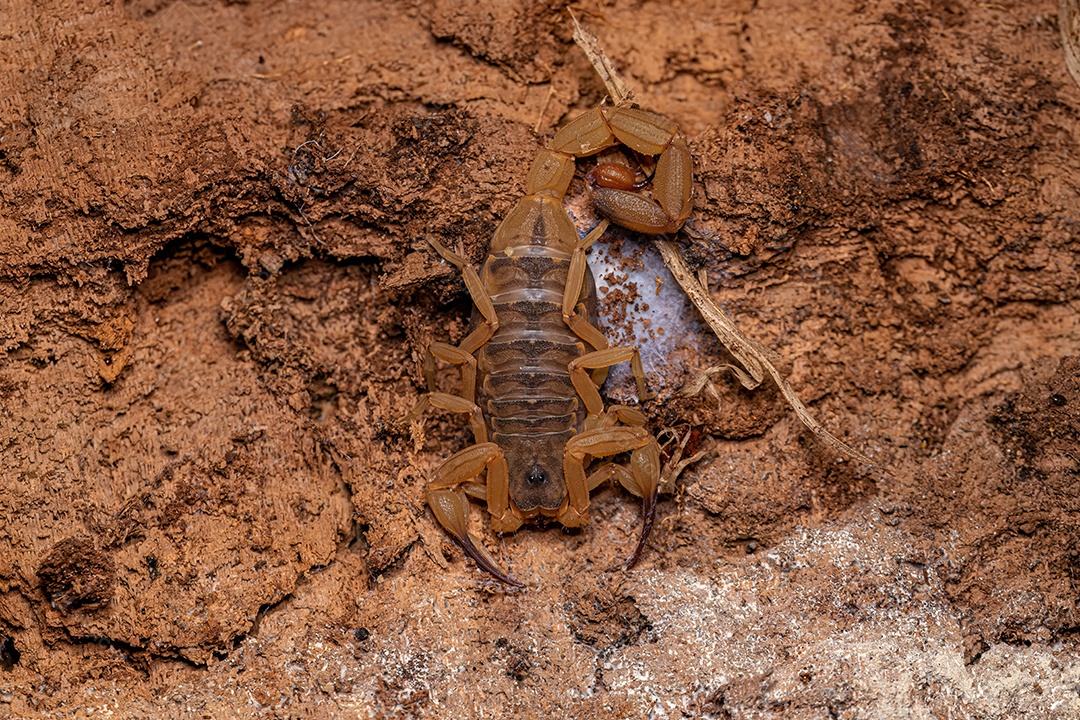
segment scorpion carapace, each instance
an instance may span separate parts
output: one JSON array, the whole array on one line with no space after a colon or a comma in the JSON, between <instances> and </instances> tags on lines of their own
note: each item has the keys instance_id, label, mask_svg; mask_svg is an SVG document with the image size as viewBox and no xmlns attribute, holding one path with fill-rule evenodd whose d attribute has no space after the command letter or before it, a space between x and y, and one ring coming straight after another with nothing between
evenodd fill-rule
<instances>
[{"instance_id":1,"label":"scorpion carapace","mask_svg":"<svg viewBox=\"0 0 1080 720\"><path fill-rule=\"evenodd\" d=\"M495 532L512 532L526 521L553 519L570 528L587 523L590 491L611 477L643 501L643 527L627 568L636 562L648 540L662 470L658 442L644 427L645 415L627 406L604 407L598 389L610 366L630 361L640 401L648 398L643 367L636 347L611 347L595 325L595 288L585 251L606 231L607 219L581 239L562 202L580 158L620 147L656 159L650 182L637 182L637 170L615 156L605 157L587 176L591 201L604 217L631 230L651 234L676 232L691 211L692 165L689 151L676 126L664 117L626 104L594 108L563 127L535 159L526 180L526 192L495 231L488 256L480 271L432 238L428 239L441 256L459 268L477 311L474 326L459 346L433 342L425 352L424 371L429 390L407 417L415 420L430 407L467 414L477 443L443 461L426 488L427 500L440 524L479 566L505 584L522 585L504 572L468 529L469 494L486 502ZM435 359L462 367L461 395L435 391ZM593 461L630 452L628 465L607 462L592 470Z\"/></svg>"}]
</instances>

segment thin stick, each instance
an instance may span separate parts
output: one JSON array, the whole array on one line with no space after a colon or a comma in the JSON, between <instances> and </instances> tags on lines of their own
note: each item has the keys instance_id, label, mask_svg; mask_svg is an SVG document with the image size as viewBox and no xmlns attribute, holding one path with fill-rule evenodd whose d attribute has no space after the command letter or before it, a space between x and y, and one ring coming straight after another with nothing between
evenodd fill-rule
<instances>
[{"instance_id":1,"label":"thin stick","mask_svg":"<svg viewBox=\"0 0 1080 720\"><path fill-rule=\"evenodd\" d=\"M613 64L601 48L596 37L582 28L572 10L569 11L574 27L573 39L584 52L604 83L608 93L616 105L622 106L631 103L633 99L633 93L619 75Z\"/></svg>"}]
</instances>

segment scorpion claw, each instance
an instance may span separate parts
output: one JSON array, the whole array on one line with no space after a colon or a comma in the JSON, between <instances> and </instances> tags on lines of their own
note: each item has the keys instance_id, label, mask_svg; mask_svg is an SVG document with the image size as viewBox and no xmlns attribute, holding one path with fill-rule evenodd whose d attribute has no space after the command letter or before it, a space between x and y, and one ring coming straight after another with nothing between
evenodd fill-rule
<instances>
[{"instance_id":1,"label":"scorpion claw","mask_svg":"<svg viewBox=\"0 0 1080 720\"><path fill-rule=\"evenodd\" d=\"M651 533L654 520L658 493L658 488L654 487L652 491L643 497L643 524L642 531L635 550L625 564L624 569L628 570L632 569L639 559L643 552L648 539Z\"/></svg>"}]
</instances>

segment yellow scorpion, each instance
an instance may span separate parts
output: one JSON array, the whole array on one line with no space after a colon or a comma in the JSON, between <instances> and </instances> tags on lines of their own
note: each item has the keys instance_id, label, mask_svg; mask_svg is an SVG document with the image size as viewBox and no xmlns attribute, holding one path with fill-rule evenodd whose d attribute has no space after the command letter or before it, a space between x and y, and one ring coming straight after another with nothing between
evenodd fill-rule
<instances>
[{"instance_id":1,"label":"yellow scorpion","mask_svg":"<svg viewBox=\"0 0 1080 720\"><path fill-rule=\"evenodd\" d=\"M611 477L643 502L643 524L637 545L625 567L632 567L641 554L651 531L662 470L658 440L644 428L646 417L636 409L618 405L605 409L598 390L611 366L630 361L640 401L649 398L638 348L628 346L610 347L595 323L596 292L585 251L604 234L609 221L642 234L676 233L691 213L692 159L676 125L664 117L626 103L596 107L561 128L531 164L524 195L497 228L487 257L480 270L430 237L434 250L459 269L476 308L474 325L459 346L435 341L424 352L424 374L429 389L405 419L416 420L430 407L468 415L476 443L443 461L426 487L426 499L439 523L478 566L506 585L522 585L502 569L468 528L469 495L487 503L493 530L502 533L515 531L525 522L553 519L570 528L587 523L591 491ZM606 218L582 239L562 203L579 159L607 151L587 177L589 195L598 212ZM460 395L435 391L435 359L461 367ZM616 148L656 160L651 179L639 179L640 163L631 164ZM605 462L593 470L594 461L630 452L628 464Z\"/></svg>"}]
</instances>

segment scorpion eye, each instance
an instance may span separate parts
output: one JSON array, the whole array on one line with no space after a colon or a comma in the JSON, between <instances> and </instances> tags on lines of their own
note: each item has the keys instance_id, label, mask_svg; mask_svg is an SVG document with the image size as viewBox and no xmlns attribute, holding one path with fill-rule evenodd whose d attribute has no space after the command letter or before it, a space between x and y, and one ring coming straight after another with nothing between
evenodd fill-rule
<instances>
[{"instance_id":1,"label":"scorpion eye","mask_svg":"<svg viewBox=\"0 0 1080 720\"><path fill-rule=\"evenodd\" d=\"M544 483L547 479L545 472L539 467L534 466L530 471L526 478L527 482L531 485L539 485Z\"/></svg>"}]
</instances>

